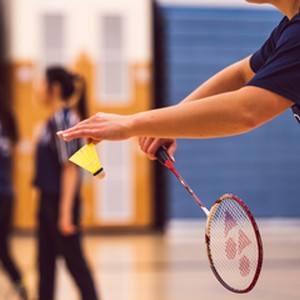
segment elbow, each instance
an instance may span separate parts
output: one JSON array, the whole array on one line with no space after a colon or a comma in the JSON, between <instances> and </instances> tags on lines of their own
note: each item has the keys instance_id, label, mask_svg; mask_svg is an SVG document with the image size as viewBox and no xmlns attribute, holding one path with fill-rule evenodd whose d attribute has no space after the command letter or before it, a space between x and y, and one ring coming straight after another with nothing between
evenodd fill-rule
<instances>
[{"instance_id":1,"label":"elbow","mask_svg":"<svg viewBox=\"0 0 300 300\"><path fill-rule=\"evenodd\" d=\"M236 110L236 114L238 115L238 121L239 125L243 132L247 132L252 130L258 127L267 121L267 117L266 110L264 105L257 101L257 96L249 93L248 89L244 88L239 91L237 95L238 95L238 106Z\"/></svg>"},{"instance_id":2,"label":"elbow","mask_svg":"<svg viewBox=\"0 0 300 300\"><path fill-rule=\"evenodd\" d=\"M247 112L241 116L240 122L240 126L241 126L243 132L248 132L260 126L261 124L261 122L258 116L253 113L249 112Z\"/></svg>"},{"instance_id":3,"label":"elbow","mask_svg":"<svg viewBox=\"0 0 300 300\"><path fill-rule=\"evenodd\" d=\"M237 122L242 129L241 131L245 132L250 131L266 123L274 118L283 112L291 106L292 102L276 94L266 90L260 88L252 87L245 87L236 93L235 103L237 104L235 107L235 115L238 115L238 120Z\"/></svg>"},{"instance_id":4,"label":"elbow","mask_svg":"<svg viewBox=\"0 0 300 300\"><path fill-rule=\"evenodd\" d=\"M241 108L239 115L239 120L238 122L242 132L248 132L258 127L262 124L264 123L263 118L263 117L259 112L254 105L249 105L245 104L247 105L242 106L242 110Z\"/></svg>"}]
</instances>

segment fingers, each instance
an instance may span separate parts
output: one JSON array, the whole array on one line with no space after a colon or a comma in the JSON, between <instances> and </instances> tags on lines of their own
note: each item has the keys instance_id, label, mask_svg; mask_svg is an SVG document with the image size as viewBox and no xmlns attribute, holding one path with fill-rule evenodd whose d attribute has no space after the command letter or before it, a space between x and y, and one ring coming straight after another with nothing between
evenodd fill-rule
<instances>
[{"instance_id":1,"label":"fingers","mask_svg":"<svg viewBox=\"0 0 300 300\"><path fill-rule=\"evenodd\" d=\"M167 150L171 158L172 158L173 162L175 162L174 154L175 154L177 148L177 144L175 139L169 144L168 145Z\"/></svg>"},{"instance_id":2,"label":"fingers","mask_svg":"<svg viewBox=\"0 0 300 300\"><path fill-rule=\"evenodd\" d=\"M60 233L65 236L67 236L75 234L77 230L76 226L72 224L60 224L59 229Z\"/></svg>"},{"instance_id":3,"label":"fingers","mask_svg":"<svg viewBox=\"0 0 300 300\"><path fill-rule=\"evenodd\" d=\"M155 139L154 138L150 138L144 137L139 139L139 144L142 151L146 153L149 158L149 159L153 160L157 158L155 156L156 150L154 153L152 143L153 143Z\"/></svg>"},{"instance_id":4,"label":"fingers","mask_svg":"<svg viewBox=\"0 0 300 300\"><path fill-rule=\"evenodd\" d=\"M58 131L57 134L60 138L62 138L66 141L70 141L76 138L82 138L80 137L86 138L90 138L85 130L86 129L81 128L80 129L78 125L75 126L63 131Z\"/></svg>"},{"instance_id":5,"label":"fingers","mask_svg":"<svg viewBox=\"0 0 300 300\"><path fill-rule=\"evenodd\" d=\"M69 142L70 141L74 139L83 137L85 138L89 138L88 136L84 135L82 130L77 130L72 128L67 131L61 131L57 132L57 134L59 137L64 139L64 140Z\"/></svg>"},{"instance_id":6,"label":"fingers","mask_svg":"<svg viewBox=\"0 0 300 300\"><path fill-rule=\"evenodd\" d=\"M74 126L63 131L58 131L57 134L60 138L62 138L67 141L70 141L77 138L84 138L93 140L95 139L94 135L95 123L95 119L99 117L96 115L91 117L80 122Z\"/></svg>"},{"instance_id":7,"label":"fingers","mask_svg":"<svg viewBox=\"0 0 300 300\"><path fill-rule=\"evenodd\" d=\"M126 126L123 125L126 120L126 116L111 114L98 113L93 116L79 123L73 127L63 131L57 132L57 135L67 141L79 138L84 138L94 143L98 143L102 140L119 140L129 138L128 134L126 132Z\"/></svg>"},{"instance_id":8,"label":"fingers","mask_svg":"<svg viewBox=\"0 0 300 300\"><path fill-rule=\"evenodd\" d=\"M152 160L156 159L156 153L158 149L162 146L167 150L169 154L173 161L175 161L173 156L176 150L176 140L174 139L162 139L145 137L141 137L140 139L139 137L139 144L142 151L146 153L148 157Z\"/></svg>"},{"instance_id":9,"label":"fingers","mask_svg":"<svg viewBox=\"0 0 300 300\"><path fill-rule=\"evenodd\" d=\"M93 140L92 135L91 137L90 133L85 130L82 129L78 130L75 129L69 132L63 132L60 137L62 137L64 140L69 142L70 141L74 139L83 138L84 138L88 139Z\"/></svg>"},{"instance_id":10,"label":"fingers","mask_svg":"<svg viewBox=\"0 0 300 300\"><path fill-rule=\"evenodd\" d=\"M97 133L94 126L93 125L86 122L81 122L76 125L75 126L65 130L57 132L57 135L67 141L70 141L74 139L80 138L84 138L96 143L102 140L96 137Z\"/></svg>"}]
</instances>

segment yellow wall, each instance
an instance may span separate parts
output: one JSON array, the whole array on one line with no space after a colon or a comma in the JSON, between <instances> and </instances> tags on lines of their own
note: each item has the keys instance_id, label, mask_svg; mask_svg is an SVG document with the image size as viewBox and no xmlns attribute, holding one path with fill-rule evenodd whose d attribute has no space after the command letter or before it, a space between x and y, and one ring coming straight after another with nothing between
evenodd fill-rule
<instances>
[{"instance_id":1,"label":"yellow wall","mask_svg":"<svg viewBox=\"0 0 300 300\"><path fill-rule=\"evenodd\" d=\"M22 229L32 229L35 225L35 219L37 204L37 196L36 192L32 187L32 182L34 170L35 136L37 129L47 117L48 113L34 103L35 96L34 87L35 77L37 68L33 62L20 61L12 64L13 76L12 81L14 105L17 118L20 129L21 139L15 155L15 181L17 196L14 223L17 228ZM84 176L82 191L84 205L82 219L84 226L89 228L118 227L147 227L151 226L153 217L152 200L152 164L138 149L138 147L133 147L134 157L134 170L127 170L134 173L135 182L134 187L134 218L125 224L121 222L104 222L96 218L95 213L96 202L94 189L95 179L91 176ZM84 76L87 81L88 108L91 115L99 111L119 113L132 113L151 108L151 81L140 80L138 76L139 72L145 72L151 74L151 67L150 63L138 64L130 66L129 65L133 90L133 97L129 107L116 107L102 106L94 98L94 81L95 67L91 60L87 54L81 54L74 64L73 69Z\"/></svg>"}]
</instances>

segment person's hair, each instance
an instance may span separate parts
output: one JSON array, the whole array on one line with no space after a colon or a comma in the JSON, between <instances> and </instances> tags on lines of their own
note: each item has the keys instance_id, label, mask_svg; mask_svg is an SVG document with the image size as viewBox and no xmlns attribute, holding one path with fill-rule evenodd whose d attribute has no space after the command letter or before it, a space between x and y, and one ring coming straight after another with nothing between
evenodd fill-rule
<instances>
[{"instance_id":1,"label":"person's hair","mask_svg":"<svg viewBox=\"0 0 300 300\"><path fill-rule=\"evenodd\" d=\"M69 106L73 106L76 108L79 115L81 119L87 118L86 97L86 92L85 81L83 77L77 74L73 74L62 67L56 66L54 67L48 67L46 71L46 79L49 91L51 90L54 84L59 84L61 88L61 97Z\"/></svg>"},{"instance_id":2,"label":"person's hair","mask_svg":"<svg viewBox=\"0 0 300 300\"><path fill-rule=\"evenodd\" d=\"M5 129L6 134L7 132L8 137L13 144L14 144L18 141L19 135L17 124L11 105L7 99L5 97L4 93L1 93L0 106L0 121L2 128ZM4 91L1 88L0 86L0 91Z\"/></svg>"}]
</instances>

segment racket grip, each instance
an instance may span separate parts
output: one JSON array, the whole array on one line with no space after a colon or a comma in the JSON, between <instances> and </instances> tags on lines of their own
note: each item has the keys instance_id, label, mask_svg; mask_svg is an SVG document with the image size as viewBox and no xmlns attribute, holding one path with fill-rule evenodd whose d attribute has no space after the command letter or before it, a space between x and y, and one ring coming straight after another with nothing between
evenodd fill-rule
<instances>
[{"instance_id":1,"label":"racket grip","mask_svg":"<svg viewBox=\"0 0 300 300\"><path fill-rule=\"evenodd\" d=\"M167 161L172 162L172 160L167 151L167 150L162 147L161 147L157 150L156 154L157 160L162 164L165 166Z\"/></svg>"}]
</instances>

